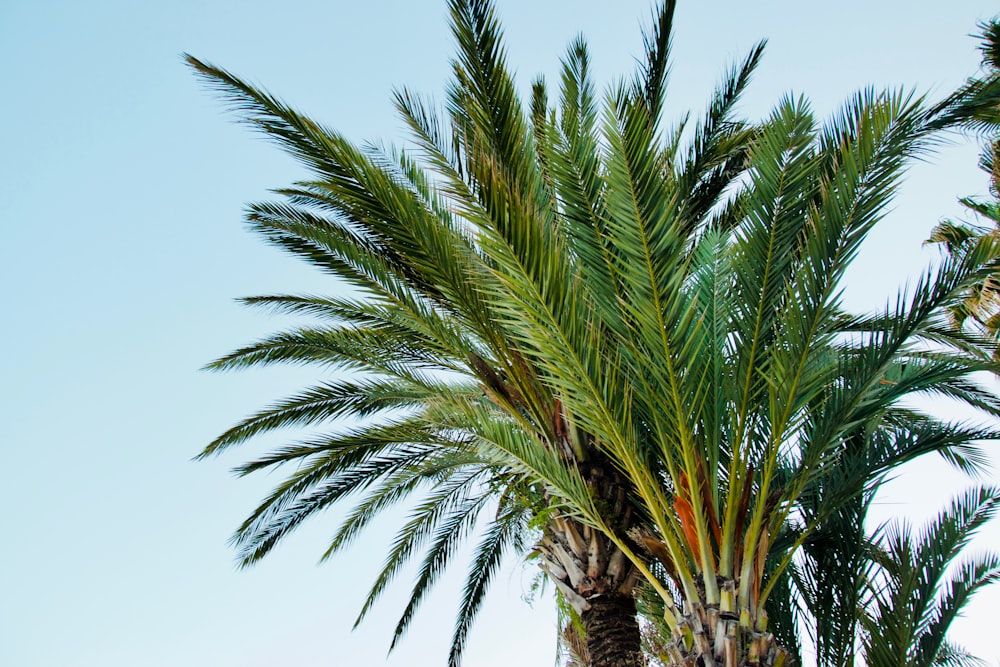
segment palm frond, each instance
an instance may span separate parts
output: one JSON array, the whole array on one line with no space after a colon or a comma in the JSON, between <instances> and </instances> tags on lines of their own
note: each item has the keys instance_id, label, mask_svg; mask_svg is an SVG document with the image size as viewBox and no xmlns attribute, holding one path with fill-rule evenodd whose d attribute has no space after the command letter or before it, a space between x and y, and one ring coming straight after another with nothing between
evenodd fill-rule
<instances>
[{"instance_id":1,"label":"palm frond","mask_svg":"<svg viewBox=\"0 0 1000 667\"><path fill-rule=\"evenodd\" d=\"M1000 490L982 486L958 498L916 537L907 524L892 524L886 532L885 551L878 561L884 573L884 584L876 590L877 612L865 622L867 632L863 642L867 664L908 664L931 667L946 648L945 639L948 628L961 609L978 589L1000 578L1000 556L989 554L967 561L949 576L949 567L979 528L994 515L1000 504Z\"/></svg>"}]
</instances>

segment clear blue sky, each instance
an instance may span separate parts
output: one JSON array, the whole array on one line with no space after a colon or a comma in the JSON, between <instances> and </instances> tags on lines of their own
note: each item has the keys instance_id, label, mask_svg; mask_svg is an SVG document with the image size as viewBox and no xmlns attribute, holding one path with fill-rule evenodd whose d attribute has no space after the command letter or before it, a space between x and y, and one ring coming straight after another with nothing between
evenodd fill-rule
<instances>
[{"instance_id":1,"label":"clear blue sky","mask_svg":"<svg viewBox=\"0 0 1000 667\"><path fill-rule=\"evenodd\" d=\"M208 440L242 416L304 383L312 373L299 370L212 375L197 370L207 361L288 321L243 310L232 301L237 296L276 291L324 291L324 279L244 232L241 207L303 174L291 160L228 117L179 60L184 50L256 81L356 140L404 138L390 106L390 90L398 84L441 95L451 48L443 2L297 2L282 10L277 3L176 0L169 2L7 0L0 4L0 224L0 274L3 290L0 369L0 666L17 667L380 665L408 583L405 577L358 632L349 631L362 595L384 553L391 517L340 559L315 566L336 516L315 521L258 568L237 572L226 539L248 509L278 478L235 480L226 472L242 454L196 465L189 460ZM822 116L862 84L902 85L942 95L978 66L974 25L997 10L994 2L965 0L952 3L854 0L835 3L682 2L678 14L670 114L702 109L723 68L763 36L771 40L745 110L759 116L786 90L808 95ZM895 209L860 259L847 293L852 305L875 306L934 256L920 244L939 217L956 214L956 197L985 191L973 147L957 143L913 170ZM579 31L588 36L599 81L631 71L650 2L497 0L508 35L509 54L523 87L539 72L553 76L566 44ZM473 637L467 665L552 665L555 615L545 600L530 611L519 601L534 573L512 566L498 582ZM920 519L961 488L964 482L932 460L911 469L881 497L880 516L903 514ZM385 665L442 666L458 588L450 579L428 603L407 640ZM1000 589L985 593L956 626L955 638L997 664L990 610L1000 607ZM986 541L1000 545L995 525Z\"/></svg>"}]
</instances>

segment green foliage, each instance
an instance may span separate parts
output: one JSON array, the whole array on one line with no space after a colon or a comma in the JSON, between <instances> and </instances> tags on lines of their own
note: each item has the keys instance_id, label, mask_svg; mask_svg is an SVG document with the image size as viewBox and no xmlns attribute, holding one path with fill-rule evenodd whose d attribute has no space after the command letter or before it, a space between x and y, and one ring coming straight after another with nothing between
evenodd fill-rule
<instances>
[{"instance_id":1,"label":"green foliage","mask_svg":"<svg viewBox=\"0 0 1000 667\"><path fill-rule=\"evenodd\" d=\"M957 499L918 535L914 536L909 525L903 521L892 524L884 530L883 549L874 557L881 570L873 580L872 610L863 617L865 627L864 648L867 664L876 667L899 665L926 667L938 664L977 664L964 651L945 642L948 627L975 593L986 585L1000 580L1000 554L989 553L967 558L956 565L955 560L977 530L994 515L1000 502L998 489L982 488L969 492Z\"/></svg>"},{"instance_id":2,"label":"green foliage","mask_svg":"<svg viewBox=\"0 0 1000 667\"><path fill-rule=\"evenodd\" d=\"M981 23L983 76L979 79L972 79L952 97L953 114L966 117L963 125L985 135L986 143L979 166L988 174L992 199L987 202L965 197L959 202L984 225L945 219L936 226L927 242L940 244L946 253L953 255L959 254L978 244L994 245L1000 234L1000 167L997 160L1000 155L1000 98L995 91L1000 85L1000 22L994 21ZM966 298L951 307L951 316L956 326L961 327L969 324L996 343L1000 334L1000 275L995 273L968 288Z\"/></svg>"},{"instance_id":3,"label":"green foliage","mask_svg":"<svg viewBox=\"0 0 1000 667\"><path fill-rule=\"evenodd\" d=\"M706 609L720 610L749 646L765 635L769 615L786 651L797 652L796 623L812 620L823 662L833 664L853 655L862 585L871 559L862 523L873 491L891 470L919 455L936 452L968 472L984 463L977 442L997 435L992 427L948 422L910 407L913 395L947 396L995 419L1000 401L973 381L976 373L997 370L990 339L949 319L969 291L995 273L996 242L950 234L951 253L875 314L847 314L840 300L846 270L890 205L907 164L928 151L942 127L980 122L997 86L975 80L937 106L904 91L862 90L828 121L817 121L804 98L783 98L760 124L739 119L735 108L762 54L760 44L727 73L700 121L663 127L673 3L659 7L637 75L612 85L599 103L582 38L572 43L563 63L557 104L550 107L545 81L534 83L530 107L523 108L508 69L496 14L487 0L449 1L457 50L443 119L409 90L394 96L416 151L361 147L226 71L189 57L188 62L250 124L300 160L311 175L247 210L250 229L350 286L350 296L270 295L247 298L247 304L316 317L321 321L259 340L209 365L219 370L285 363L323 366L335 378L273 404L229 429L203 451L205 457L282 427L333 425L334 431L284 446L237 468L241 475L293 463L294 469L245 521L234 537L243 565L256 562L306 519L351 496L357 497L326 552L335 555L384 510L406 500L412 508L361 611L362 618L408 561L420 558L415 591L397 626L394 645L463 540L482 526L463 594L450 662L457 665L473 618L504 553L527 551L534 529L556 531L572 520L603 536L644 579L668 630L670 660L720 657L715 626L695 632ZM936 634L920 659L956 656ZM991 561L970 570L976 581L992 579ZM955 587L955 601L941 601L941 623L965 594ZM887 553L907 557L902 540Z\"/></svg>"}]
</instances>

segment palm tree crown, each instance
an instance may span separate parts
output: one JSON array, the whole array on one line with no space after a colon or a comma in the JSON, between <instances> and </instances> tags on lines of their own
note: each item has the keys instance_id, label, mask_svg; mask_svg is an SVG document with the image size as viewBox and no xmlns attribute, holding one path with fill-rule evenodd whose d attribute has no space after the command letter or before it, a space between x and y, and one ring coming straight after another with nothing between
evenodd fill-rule
<instances>
[{"instance_id":1,"label":"palm tree crown","mask_svg":"<svg viewBox=\"0 0 1000 667\"><path fill-rule=\"evenodd\" d=\"M267 239L348 283L350 296L261 296L246 302L324 318L321 324L276 334L213 362L218 370L282 362L333 366L337 378L267 408L222 434L202 455L214 454L267 430L354 417L351 427L281 448L238 469L243 474L292 462L298 466L239 528L235 537L244 564L255 562L305 519L352 493L363 493L326 552L337 552L380 511L423 488L427 493L398 537L362 615L405 561L426 547L417 589L397 628L401 634L421 599L486 508L495 511L476 550L455 635L452 662L458 660L470 622L503 552L533 546L561 594L583 621L594 666L640 664L633 592L640 581L656 593L670 637L661 658L675 664L782 664L796 649L771 595L808 587L794 563L796 551L894 465L933 450L970 469L980 461L974 442L995 436L993 429L947 422L909 407L904 399L920 392L947 396L996 416L1000 402L969 379L975 372L997 370L985 339L954 327L945 316L967 286L989 274L993 245L985 240L947 258L878 314L846 314L839 300L845 270L889 204L907 162L926 149L934 131L960 120L952 104L930 107L906 92L863 91L832 119L820 124L803 98L785 97L762 123L741 122L733 109L762 53L760 45L728 73L697 125L666 128L662 122L673 3L662 4L646 41L646 58L634 78L612 85L600 103L589 77L587 47L577 40L564 60L559 99L551 106L544 82L534 84L530 108L523 108L507 68L497 19L487 0L449 1L458 50L443 121L418 96L403 90L395 103L413 133L414 151L362 148L223 70L189 57L190 64L222 92L244 118L305 163L313 176L279 192L282 201L251 205L247 222Z\"/></svg>"}]
</instances>

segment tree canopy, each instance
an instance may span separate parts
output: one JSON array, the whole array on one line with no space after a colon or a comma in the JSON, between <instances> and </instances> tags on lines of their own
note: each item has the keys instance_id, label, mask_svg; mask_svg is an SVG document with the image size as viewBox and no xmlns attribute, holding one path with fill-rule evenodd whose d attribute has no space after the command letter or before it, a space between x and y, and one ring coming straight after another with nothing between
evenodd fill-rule
<instances>
[{"instance_id":1,"label":"tree canopy","mask_svg":"<svg viewBox=\"0 0 1000 667\"><path fill-rule=\"evenodd\" d=\"M337 553L382 510L422 492L362 610L362 617L406 561L423 553L418 583L397 628L397 639L464 537L485 520L460 608L451 661L457 664L471 621L503 553L533 551L582 625L593 666L641 664L633 594L646 589L667 633L659 659L670 664L781 665L798 653L797 618L813 620L821 662L851 660L860 628L871 659L894 651L870 630L884 624L938 536L959 545L995 504L998 491L986 488L956 505L912 545L905 527L890 535L884 557L875 557L862 522L874 488L901 463L933 451L970 473L985 463L978 442L996 438L1000 400L976 381L977 374L997 372L991 337L949 316L972 288L995 274L998 242L986 235L958 246L875 313L848 313L841 300L846 270L893 200L906 166L930 150L942 130L976 120L997 95L989 80L977 80L938 104L905 90L862 90L828 120L816 119L805 97L784 97L763 120L740 119L736 106L763 52L760 44L728 72L699 120L667 126L664 114L674 3L659 6L637 73L597 95L583 39L569 45L555 103L544 81L534 82L530 104L522 104L506 62L499 22L487 0L450 0L457 49L444 112L405 88L394 99L413 141L405 150L357 144L228 72L190 57L188 61L247 121L305 164L311 177L277 191L279 200L250 205L246 222L263 237L351 286L336 296L264 295L245 302L317 318L317 323L279 333L225 355L209 367L231 369L279 363L314 364L335 371L331 379L256 413L216 438L203 457L281 427L333 423L334 431L282 447L238 468L241 475L294 463L296 467L244 522L234 537L244 565L258 561L301 522L353 494L359 497L326 553ZM985 425L956 421L913 407L915 395L941 396L974 408L991 420ZM858 565L880 564L885 579L870 616L857 614L865 593ZM913 626L932 662L946 646L922 620ZM995 577L996 563L987 558L973 574L985 583Z\"/></svg>"}]
</instances>

